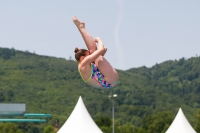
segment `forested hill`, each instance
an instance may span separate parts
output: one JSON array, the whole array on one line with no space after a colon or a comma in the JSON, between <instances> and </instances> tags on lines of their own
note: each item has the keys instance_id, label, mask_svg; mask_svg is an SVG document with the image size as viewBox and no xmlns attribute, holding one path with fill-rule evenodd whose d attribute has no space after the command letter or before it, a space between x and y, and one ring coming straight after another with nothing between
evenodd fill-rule
<instances>
[{"instance_id":1,"label":"forested hill","mask_svg":"<svg viewBox=\"0 0 200 133\"><path fill-rule=\"evenodd\" d=\"M112 101L108 97L113 89L103 90L93 88L83 82L77 70L77 65L76 61L59 58L38 55L27 51L23 52L14 49L0 48L0 103L26 103L28 113L49 113L53 115L50 122L54 123L57 118L62 123L67 119L74 107L80 95L81 96L88 110L94 119L96 119L102 116L111 118L111 113ZM118 122L122 124L127 122L131 122L134 125L140 126L142 118L143 118L150 114L153 114L164 111L171 111L174 117L181 106L186 116L190 122L194 122L194 114L200 106L200 57L194 57L189 59L183 59L172 61L167 61L149 68L146 67L134 68L124 71L118 70L120 77L120 83L114 88L114 92L119 96L115 100L115 117Z\"/></svg>"}]
</instances>

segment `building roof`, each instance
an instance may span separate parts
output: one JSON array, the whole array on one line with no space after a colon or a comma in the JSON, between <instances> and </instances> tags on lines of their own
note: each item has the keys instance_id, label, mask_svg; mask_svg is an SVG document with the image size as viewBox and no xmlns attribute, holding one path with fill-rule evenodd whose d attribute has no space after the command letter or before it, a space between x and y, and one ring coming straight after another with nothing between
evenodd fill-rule
<instances>
[{"instance_id":1,"label":"building roof","mask_svg":"<svg viewBox=\"0 0 200 133\"><path fill-rule=\"evenodd\" d=\"M24 103L0 103L0 116L20 116L24 115L24 114L26 111L26 104Z\"/></svg>"}]
</instances>

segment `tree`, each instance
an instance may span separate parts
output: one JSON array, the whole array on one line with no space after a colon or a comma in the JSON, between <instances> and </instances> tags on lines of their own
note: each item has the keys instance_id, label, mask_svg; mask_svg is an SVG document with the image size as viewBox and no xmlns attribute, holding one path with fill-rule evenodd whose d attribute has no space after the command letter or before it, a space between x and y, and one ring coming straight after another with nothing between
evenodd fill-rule
<instances>
[{"instance_id":1,"label":"tree","mask_svg":"<svg viewBox=\"0 0 200 133\"><path fill-rule=\"evenodd\" d=\"M111 119L106 117L101 116L101 117L96 120L95 119L95 123L100 127L104 127L102 126L106 127L110 127L112 123Z\"/></svg>"},{"instance_id":2,"label":"tree","mask_svg":"<svg viewBox=\"0 0 200 133\"><path fill-rule=\"evenodd\" d=\"M23 133L23 131L19 129L18 128L16 124L12 123L0 123L0 133Z\"/></svg>"},{"instance_id":3,"label":"tree","mask_svg":"<svg viewBox=\"0 0 200 133\"><path fill-rule=\"evenodd\" d=\"M133 129L133 125L130 123L126 123L124 124L118 128L118 129L117 133L132 133L134 128Z\"/></svg>"},{"instance_id":4,"label":"tree","mask_svg":"<svg viewBox=\"0 0 200 133\"><path fill-rule=\"evenodd\" d=\"M54 133L54 127L49 125L45 127L43 133Z\"/></svg>"},{"instance_id":5,"label":"tree","mask_svg":"<svg viewBox=\"0 0 200 133\"><path fill-rule=\"evenodd\" d=\"M7 48L3 48L2 51L1 55L5 60L6 58L6 60L11 58L11 50Z\"/></svg>"},{"instance_id":6,"label":"tree","mask_svg":"<svg viewBox=\"0 0 200 133\"><path fill-rule=\"evenodd\" d=\"M150 124L148 128L148 132L150 133L154 132L152 133L163 133L167 132L164 130L167 129L173 120L173 119L172 115L173 116L171 112L161 112L159 113L158 113L154 115L153 115L152 119L152 123ZM165 126L167 125L168 127Z\"/></svg>"},{"instance_id":7,"label":"tree","mask_svg":"<svg viewBox=\"0 0 200 133\"><path fill-rule=\"evenodd\" d=\"M196 119L195 129L197 133L200 133L200 108L197 112Z\"/></svg>"},{"instance_id":8,"label":"tree","mask_svg":"<svg viewBox=\"0 0 200 133\"><path fill-rule=\"evenodd\" d=\"M169 126L172 122L173 120L172 113L167 111L163 111L165 112L160 112L156 114L148 116L148 117L143 118L142 123L142 128L137 128L137 127L133 130L136 131L139 133L141 132L142 133L146 130L146 132L144 133L165 133Z\"/></svg>"}]
</instances>

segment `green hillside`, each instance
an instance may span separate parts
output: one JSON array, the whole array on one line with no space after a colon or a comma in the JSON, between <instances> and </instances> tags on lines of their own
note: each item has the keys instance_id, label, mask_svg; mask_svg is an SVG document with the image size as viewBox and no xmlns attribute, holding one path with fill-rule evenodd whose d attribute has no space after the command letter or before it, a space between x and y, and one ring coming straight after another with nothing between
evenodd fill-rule
<instances>
[{"instance_id":1,"label":"green hillside","mask_svg":"<svg viewBox=\"0 0 200 133\"><path fill-rule=\"evenodd\" d=\"M76 61L53 57L46 56L42 56L26 51L25 52L6 48L0 48L0 103L26 103L28 113L49 113L53 116L49 119L48 124L53 125L57 119L61 126L71 113L79 97L82 96L84 102L93 119L96 120L102 117L111 118L112 102L109 96L112 92L112 89L102 90L91 87L83 82L77 70L77 65ZM194 57L189 59L183 59L172 61L167 61L149 68L146 67L134 68L124 71L118 70L120 77L120 82L113 90L118 96L115 100L115 118L119 125L122 125L129 122L132 125L139 127L143 127L143 120L148 117L164 111L170 111L173 120L179 108L181 107L192 126L195 125L195 114L200 107L200 57Z\"/></svg>"}]
</instances>

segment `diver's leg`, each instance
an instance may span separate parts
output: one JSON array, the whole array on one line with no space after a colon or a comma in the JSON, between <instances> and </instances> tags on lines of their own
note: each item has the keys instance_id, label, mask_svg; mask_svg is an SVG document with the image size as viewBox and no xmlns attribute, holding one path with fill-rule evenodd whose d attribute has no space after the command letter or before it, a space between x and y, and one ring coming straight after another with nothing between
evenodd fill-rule
<instances>
[{"instance_id":1,"label":"diver's leg","mask_svg":"<svg viewBox=\"0 0 200 133\"><path fill-rule=\"evenodd\" d=\"M105 79L108 83L113 84L117 82L119 78L117 71L113 68L110 64L103 56L99 56L95 61L95 63L97 66L100 72L104 75Z\"/></svg>"},{"instance_id":2,"label":"diver's leg","mask_svg":"<svg viewBox=\"0 0 200 133\"><path fill-rule=\"evenodd\" d=\"M74 15L73 20L73 21L77 27L80 32L87 47L90 52L90 54L97 50L97 47L95 42L93 38L85 28L85 23L84 22L80 22Z\"/></svg>"}]
</instances>

